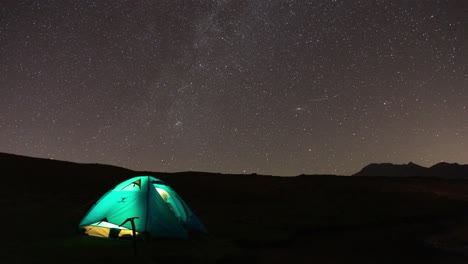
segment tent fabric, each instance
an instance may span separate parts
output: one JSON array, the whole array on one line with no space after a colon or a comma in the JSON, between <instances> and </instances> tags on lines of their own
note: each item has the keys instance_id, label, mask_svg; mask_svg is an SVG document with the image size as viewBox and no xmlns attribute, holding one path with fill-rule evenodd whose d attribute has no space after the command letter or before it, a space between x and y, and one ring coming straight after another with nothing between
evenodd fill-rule
<instances>
[{"instance_id":1,"label":"tent fabric","mask_svg":"<svg viewBox=\"0 0 468 264\"><path fill-rule=\"evenodd\" d=\"M132 236L132 225L129 219L132 218L135 225L135 229L137 236L141 234L146 233L153 237L174 237L187 238L189 233L193 231L207 233L206 229L199 219L176 192L164 182L154 177L148 176L138 176L117 184L114 188L102 196L92 207L83 218L79 224L79 228L86 234L91 236L106 237L115 237Z\"/></svg>"}]
</instances>

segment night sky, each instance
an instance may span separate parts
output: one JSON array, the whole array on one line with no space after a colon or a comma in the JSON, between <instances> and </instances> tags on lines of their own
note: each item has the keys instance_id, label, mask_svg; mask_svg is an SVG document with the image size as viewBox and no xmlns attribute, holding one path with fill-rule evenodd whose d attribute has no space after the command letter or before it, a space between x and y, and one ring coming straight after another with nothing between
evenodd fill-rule
<instances>
[{"instance_id":1,"label":"night sky","mask_svg":"<svg viewBox=\"0 0 468 264\"><path fill-rule=\"evenodd\" d=\"M371 1L217 0L180 1L172 0L87 0L5 0L0 3L0 152L80 162L110 164L138 170L163 171L202 171L228 173L251 173L275 175L322 174L350 175L372 162L407 163L411 161L428 167L440 161L468 163L468 1L397 1L383 0Z\"/></svg>"}]
</instances>

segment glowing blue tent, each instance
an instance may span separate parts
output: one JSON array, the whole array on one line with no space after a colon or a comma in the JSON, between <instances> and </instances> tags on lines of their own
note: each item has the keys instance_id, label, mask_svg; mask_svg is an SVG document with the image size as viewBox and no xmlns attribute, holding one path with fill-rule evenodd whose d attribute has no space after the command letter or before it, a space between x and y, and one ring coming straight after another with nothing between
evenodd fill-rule
<instances>
[{"instance_id":1,"label":"glowing blue tent","mask_svg":"<svg viewBox=\"0 0 468 264\"><path fill-rule=\"evenodd\" d=\"M175 237L186 238L190 232L196 232L207 233L206 229L197 217L175 191L164 182L156 178L149 176L139 176L127 180L121 183L101 197L87 213L81 221L78 227L86 234L92 236L118 238L132 236L132 223L137 237L141 235L149 235L152 237Z\"/></svg>"}]
</instances>

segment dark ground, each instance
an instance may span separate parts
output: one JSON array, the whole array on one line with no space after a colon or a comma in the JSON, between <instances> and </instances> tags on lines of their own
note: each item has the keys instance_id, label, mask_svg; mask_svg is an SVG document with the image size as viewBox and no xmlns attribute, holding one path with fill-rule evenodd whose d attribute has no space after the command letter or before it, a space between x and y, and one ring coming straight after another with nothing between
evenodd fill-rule
<instances>
[{"instance_id":1,"label":"dark ground","mask_svg":"<svg viewBox=\"0 0 468 264\"><path fill-rule=\"evenodd\" d=\"M1 263L175 263L402 263L468 263L468 223L468 180L455 179L323 176L302 176L287 178L252 175L229 175L198 173L161 174L135 172L111 166L78 164L14 156L0 153L0 167L3 179L1 197L3 237L0 251ZM204 237L195 237L189 240L154 240L149 244L138 243L138 255L134 258L131 241L93 238L77 234L77 224L95 200L119 182L127 178L142 174L155 176L169 183L189 205L207 227L211 235Z\"/></svg>"}]
</instances>

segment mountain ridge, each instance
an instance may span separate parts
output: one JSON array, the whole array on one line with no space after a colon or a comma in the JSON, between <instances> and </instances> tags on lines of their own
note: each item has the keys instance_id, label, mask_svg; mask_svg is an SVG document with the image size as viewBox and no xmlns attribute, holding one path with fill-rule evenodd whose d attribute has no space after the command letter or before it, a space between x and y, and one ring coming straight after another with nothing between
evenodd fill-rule
<instances>
[{"instance_id":1,"label":"mountain ridge","mask_svg":"<svg viewBox=\"0 0 468 264\"><path fill-rule=\"evenodd\" d=\"M364 167L358 172L350 176L374 176L397 177L429 177L452 178L468 178L468 165L461 164L457 163L439 162L429 167L425 167L412 162L405 164L381 163L372 163Z\"/></svg>"}]
</instances>

